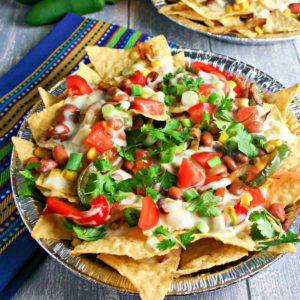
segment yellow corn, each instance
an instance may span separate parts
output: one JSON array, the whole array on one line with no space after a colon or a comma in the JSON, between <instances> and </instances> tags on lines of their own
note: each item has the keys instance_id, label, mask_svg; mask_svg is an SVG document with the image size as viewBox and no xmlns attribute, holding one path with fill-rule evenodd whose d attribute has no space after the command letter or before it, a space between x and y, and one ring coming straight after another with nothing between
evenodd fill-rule
<instances>
[{"instance_id":1,"label":"yellow corn","mask_svg":"<svg viewBox=\"0 0 300 300\"><path fill-rule=\"evenodd\" d=\"M62 174L64 178L68 180L69 181L73 182L77 180L78 174L77 172L68 170L64 170Z\"/></svg>"},{"instance_id":2,"label":"yellow corn","mask_svg":"<svg viewBox=\"0 0 300 300\"><path fill-rule=\"evenodd\" d=\"M50 151L47 149L39 147L37 147L34 151L34 155L37 157L41 158L45 158L50 156Z\"/></svg>"},{"instance_id":3,"label":"yellow corn","mask_svg":"<svg viewBox=\"0 0 300 300\"><path fill-rule=\"evenodd\" d=\"M146 69L142 71L142 74L146 77L150 72L150 70Z\"/></svg>"},{"instance_id":4,"label":"yellow corn","mask_svg":"<svg viewBox=\"0 0 300 300\"><path fill-rule=\"evenodd\" d=\"M236 103L238 107L248 107L249 105L249 99L247 98L239 98Z\"/></svg>"},{"instance_id":5,"label":"yellow corn","mask_svg":"<svg viewBox=\"0 0 300 300\"><path fill-rule=\"evenodd\" d=\"M224 144L226 140L227 140L229 136L224 132L222 133L221 133L218 140L219 142Z\"/></svg>"},{"instance_id":6,"label":"yellow corn","mask_svg":"<svg viewBox=\"0 0 300 300\"><path fill-rule=\"evenodd\" d=\"M236 4L233 5L233 10L235 11L239 11L241 7L240 6L240 5L236 3Z\"/></svg>"},{"instance_id":7,"label":"yellow corn","mask_svg":"<svg viewBox=\"0 0 300 300\"><path fill-rule=\"evenodd\" d=\"M241 3L241 8L245 10L248 9L249 9L250 5L249 2L245 2Z\"/></svg>"},{"instance_id":8,"label":"yellow corn","mask_svg":"<svg viewBox=\"0 0 300 300\"><path fill-rule=\"evenodd\" d=\"M227 82L227 83L230 87L235 88L237 86L236 82L232 81L234 80L230 80L228 81Z\"/></svg>"},{"instance_id":9,"label":"yellow corn","mask_svg":"<svg viewBox=\"0 0 300 300\"><path fill-rule=\"evenodd\" d=\"M50 172L50 176L60 176L62 171L59 169L52 169Z\"/></svg>"},{"instance_id":10,"label":"yellow corn","mask_svg":"<svg viewBox=\"0 0 300 300\"><path fill-rule=\"evenodd\" d=\"M265 144L265 148L268 153L272 152L275 148L280 147L283 143L281 139L274 139L269 141Z\"/></svg>"},{"instance_id":11,"label":"yellow corn","mask_svg":"<svg viewBox=\"0 0 300 300\"><path fill-rule=\"evenodd\" d=\"M233 206L231 204L230 206L226 206L224 210L224 212L225 214L230 216L232 225L236 225L239 224L239 220L235 210Z\"/></svg>"},{"instance_id":12,"label":"yellow corn","mask_svg":"<svg viewBox=\"0 0 300 300\"><path fill-rule=\"evenodd\" d=\"M161 65L161 60L159 59L158 59L151 61L152 68L153 67L157 67Z\"/></svg>"},{"instance_id":13,"label":"yellow corn","mask_svg":"<svg viewBox=\"0 0 300 300\"><path fill-rule=\"evenodd\" d=\"M264 32L262 28L258 26L255 26L254 31L255 29L255 32L259 35L263 35Z\"/></svg>"},{"instance_id":14,"label":"yellow corn","mask_svg":"<svg viewBox=\"0 0 300 300\"><path fill-rule=\"evenodd\" d=\"M248 192L243 192L243 194L241 196L241 200L240 204L243 206L247 206L249 207L252 200L252 195Z\"/></svg>"},{"instance_id":15,"label":"yellow corn","mask_svg":"<svg viewBox=\"0 0 300 300\"><path fill-rule=\"evenodd\" d=\"M285 8L284 13L286 16L291 16L291 12L290 9L286 9Z\"/></svg>"},{"instance_id":16,"label":"yellow corn","mask_svg":"<svg viewBox=\"0 0 300 300\"><path fill-rule=\"evenodd\" d=\"M225 8L226 13L228 13L232 12L232 6L230 5L226 5Z\"/></svg>"},{"instance_id":17,"label":"yellow corn","mask_svg":"<svg viewBox=\"0 0 300 300\"><path fill-rule=\"evenodd\" d=\"M94 161L97 157L99 154L98 150L94 147L93 147L89 149L87 153L87 159L90 161Z\"/></svg>"}]
</instances>

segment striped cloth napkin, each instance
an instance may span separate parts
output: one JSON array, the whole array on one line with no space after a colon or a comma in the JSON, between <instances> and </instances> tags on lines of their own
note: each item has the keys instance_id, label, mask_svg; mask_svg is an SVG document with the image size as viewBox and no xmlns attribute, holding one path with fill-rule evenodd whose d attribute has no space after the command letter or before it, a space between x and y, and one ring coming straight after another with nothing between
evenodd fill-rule
<instances>
[{"instance_id":1,"label":"striped cloth napkin","mask_svg":"<svg viewBox=\"0 0 300 300\"><path fill-rule=\"evenodd\" d=\"M32 270L35 264L39 263L45 255L39 248L37 243L31 238L21 219L14 203L10 179L10 160L13 147L11 137L17 134L20 126L30 109L39 98L37 88L41 86L48 89L65 76L74 71L81 60L89 62L84 50L87 45L96 45L114 48L130 48L136 44L150 38L150 36L134 30L101 21L85 18L73 14L69 14L56 25L53 30L28 53L19 63L0 79L0 275L0 299L10 299L15 292ZM170 43L171 48L176 44Z\"/></svg>"}]
</instances>

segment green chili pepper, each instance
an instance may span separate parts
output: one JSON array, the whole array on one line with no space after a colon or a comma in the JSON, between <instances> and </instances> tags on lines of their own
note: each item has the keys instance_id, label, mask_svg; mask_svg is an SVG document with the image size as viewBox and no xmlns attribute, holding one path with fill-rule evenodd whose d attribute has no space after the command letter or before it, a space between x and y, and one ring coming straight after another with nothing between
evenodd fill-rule
<instances>
[{"instance_id":1,"label":"green chili pepper","mask_svg":"<svg viewBox=\"0 0 300 300\"><path fill-rule=\"evenodd\" d=\"M264 169L260 171L257 175L247 182L245 182L247 186L254 188L257 188L264 184L268 178L274 174L282 161L287 155L289 151L289 148L287 144L283 144L272 152L271 154L268 162Z\"/></svg>"},{"instance_id":2,"label":"green chili pepper","mask_svg":"<svg viewBox=\"0 0 300 300\"><path fill-rule=\"evenodd\" d=\"M58 0L43 0L32 7L26 15L25 18L26 23L33 26L37 26L41 25L50 24L58 20L63 17L66 13L70 12L75 13L81 15L97 11L103 9L106 3L105 0Z\"/></svg>"},{"instance_id":3,"label":"green chili pepper","mask_svg":"<svg viewBox=\"0 0 300 300\"><path fill-rule=\"evenodd\" d=\"M129 226L133 227L137 225L140 216L140 212L136 209L132 208L125 208L123 214L124 212L124 217L126 221L129 225Z\"/></svg>"},{"instance_id":4,"label":"green chili pepper","mask_svg":"<svg viewBox=\"0 0 300 300\"><path fill-rule=\"evenodd\" d=\"M211 119L210 120L210 115L208 111L204 111L202 115L202 121L201 128L203 129L207 129L209 127Z\"/></svg>"},{"instance_id":5,"label":"green chili pepper","mask_svg":"<svg viewBox=\"0 0 300 300\"><path fill-rule=\"evenodd\" d=\"M82 162L83 154L81 153L72 153L70 156L65 168L68 170L77 172L80 166L81 160Z\"/></svg>"}]
</instances>

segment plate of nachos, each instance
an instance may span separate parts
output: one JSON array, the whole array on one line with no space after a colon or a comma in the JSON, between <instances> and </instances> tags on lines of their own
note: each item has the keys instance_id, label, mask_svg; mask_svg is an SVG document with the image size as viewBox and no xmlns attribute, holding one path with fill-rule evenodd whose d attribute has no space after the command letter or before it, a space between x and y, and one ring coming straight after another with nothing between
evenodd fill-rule
<instances>
[{"instance_id":1,"label":"plate of nachos","mask_svg":"<svg viewBox=\"0 0 300 300\"><path fill-rule=\"evenodd\" d=\"M13 137L14 149L11 166L11 176L16 204L25 223L33 238L54 258L80 276L126 293L138 293L143 300L162 299L167 295L179 295L207 291L226 286L249 276L269 265L284 253L295 253L300 225L297 216L300 206L298 200L300 189L299 158L300 128L298 119L300 112L295 98L300 84L286 88L262 72L246 64L228 57L199 50L181 49L171 50L164 36L158 36L130 49L123 50L92 46L86 48L91 64L80 63L78 70L48 91L39 87L41 101L37 103L22 126L17 136Z\"/></svg>"},{"instance_id":2,"label":"plate of nachos","mask_svg":"<svg viewBox=\"0 0 300 300\"><path fill-rule=\"evenodd\" d=\"M231 1L227 0L182 0L178 1L158 0L152 0L152 2L159 12L180 25L193 30L212 37L229 42L244 44L265 44L276 43L296 39L300 34L300 5L299 1L291 0L235 0Z\"/></svg>"}]
</instances>

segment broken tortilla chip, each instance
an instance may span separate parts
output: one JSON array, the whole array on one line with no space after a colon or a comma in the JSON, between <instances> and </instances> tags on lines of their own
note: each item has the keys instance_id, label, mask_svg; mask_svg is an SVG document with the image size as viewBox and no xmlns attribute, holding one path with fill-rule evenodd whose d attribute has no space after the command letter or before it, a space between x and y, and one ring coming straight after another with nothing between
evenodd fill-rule
<instances>
[{"instance_id":1,"label":"broken tortilla chip","mask_svg":"<svg viewBox=\"0 0 300 300\"><path fill-rule=\"evenodd\" d=\"M173 59L174 67L179 68L185 68L186 66L185 57L184 52L181 52L173 56Z\"/></svg>"},{"instance_id":2,"label":"broken tortilla chip","mask_svg":"<svg viewBox=\"0 0 300 300\"><path fill-rule=\"evenodd\" d=\"M56 104L62 100L60 98L53 95L41 87L39 87L38 90L41 98L46 108Z\"/></svg>"},{"instance_id":3,"label":"broken tortilla chip","mask_svg":"<svg viewBox=\"0 0 300 300\"><path fill-rule=\"evenodd\" d=\"M23 164L30 158L33 156L34 156L34 152L35 146L31 141L29 141L16 137L12 137L12 143L14 144L14 148L17 153L18 157L22 163Z\"/></svg>"},{"instance_id":4,"label":"broken tortilla chip","mask_svg":"<svg viewBox=\"0 0 300 300\"><path fill-rule=\"evenodd\" d=\"M87 65L82 62L79 64L79 68L77 72L75 73L85 79L87 82L95 84L98 84L100 81L101 80L99 75L91 68Z\"/></svg>"},{"instance_id":5,"label":"broken tortilla chip","mask_svg":"<svg viewBox=\"0 0 300 300\"><path fill-rule=\"evenodd\" d=\"M300 29L300 22L293 18L288 16L279 10L275 8L271 13L267 20L266 24L263 26L263 30L268 33L277 33L288 32L299 31Z\"/></svg>"}]
</instances>

